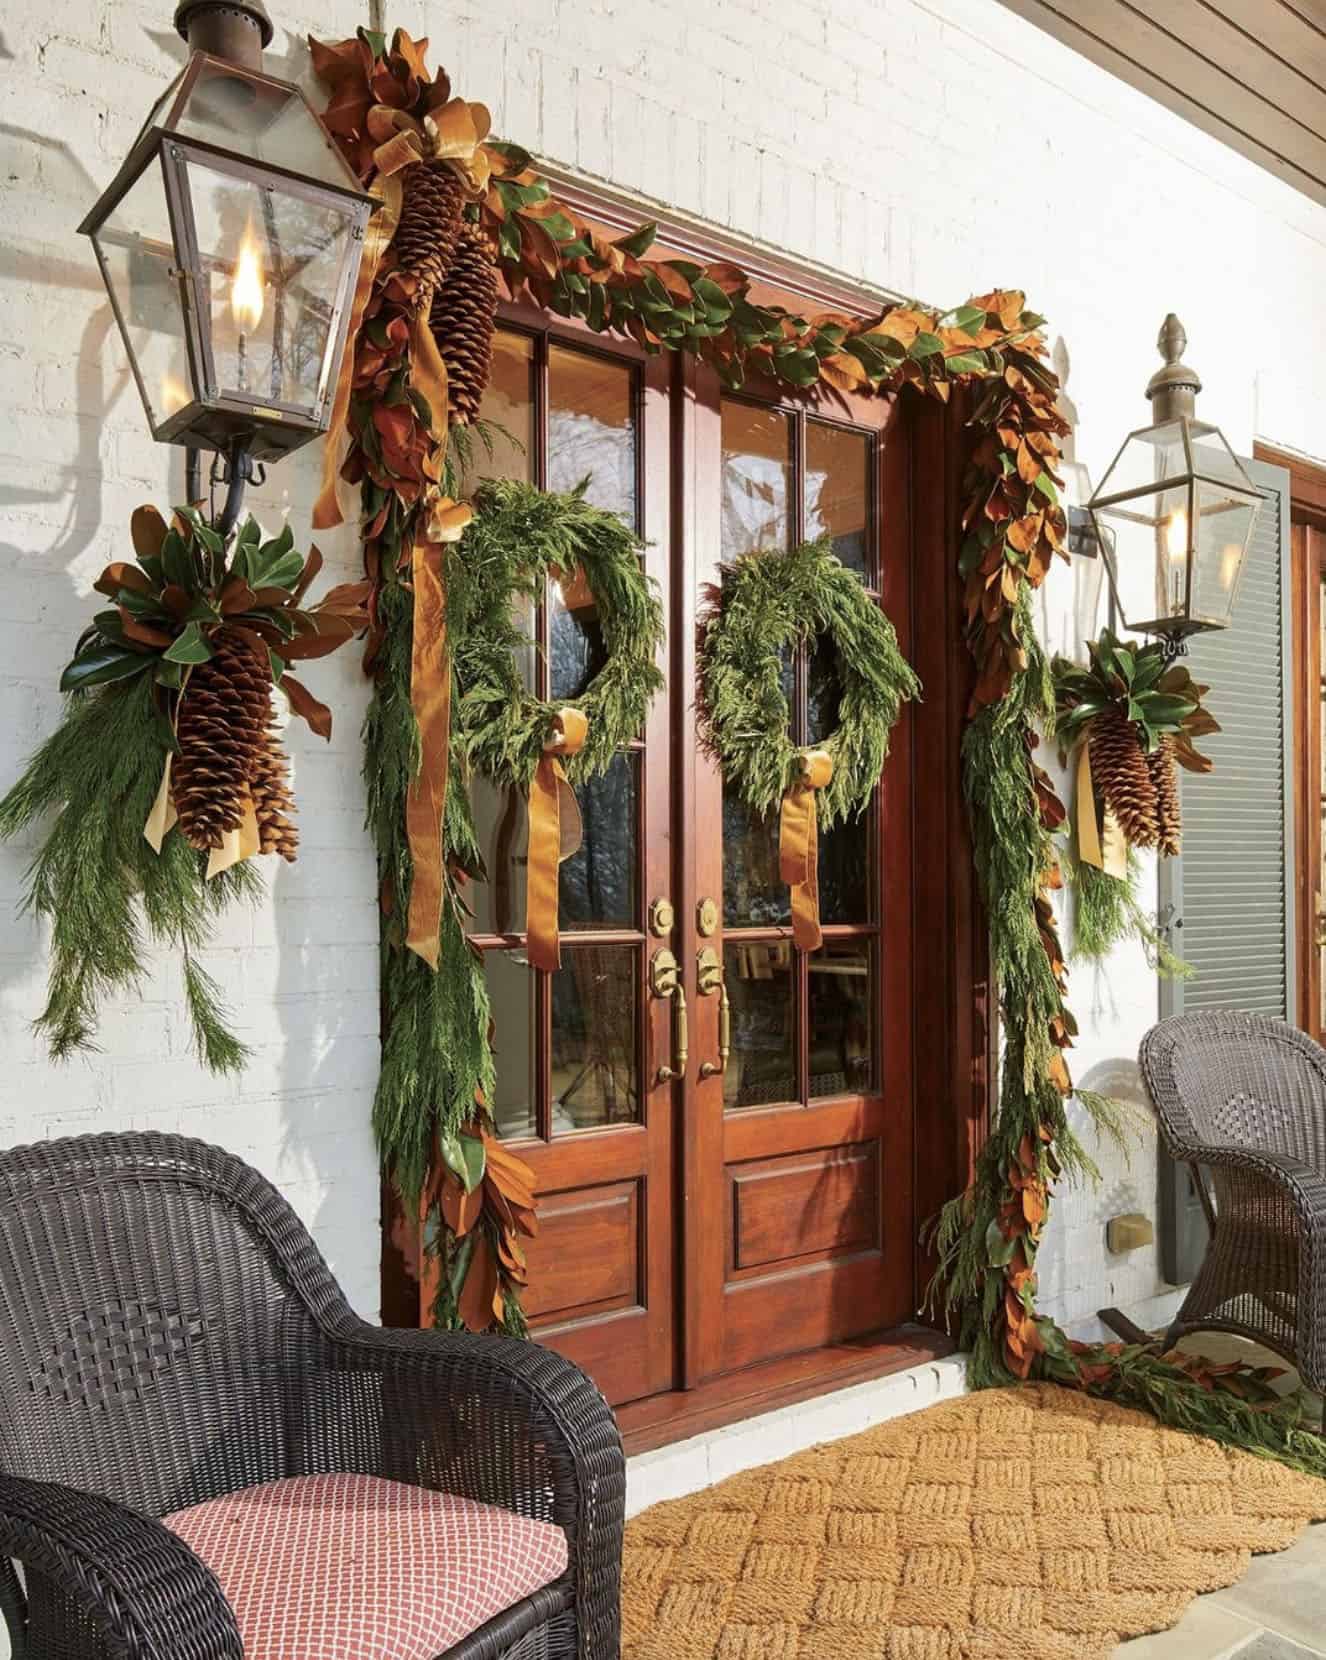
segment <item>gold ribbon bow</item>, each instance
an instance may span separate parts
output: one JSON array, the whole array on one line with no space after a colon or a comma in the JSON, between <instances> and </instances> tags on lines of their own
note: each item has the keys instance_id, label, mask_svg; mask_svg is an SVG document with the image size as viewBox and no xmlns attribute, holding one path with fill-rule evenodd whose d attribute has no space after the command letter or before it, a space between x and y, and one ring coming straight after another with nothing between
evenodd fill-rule
<instances>
[{"instance_id":1,"label":"gold ribbon bow","mask_svg":"<svg viewBox=\"0 0 1326 1660\"><path fill-rule=\"evenodd\" d=\"M411 702L420 738L420 768L406 799L406 826L412 869L406 945L436 970L438 965L444 875L443 833L449 768L451 675L446 626L446 594L442 543L458 540L472 516L472 508L437 494L422 517L411 556L413 599L411 678Z\"/></svg>"},{"instance_id":2,"label":"gold ribbon bow","mask_svg":"<svg viewBox=\"0 0 1326 1660\"><path fill-rule=\"evenodd\" d=\"M1092 866L1117 879L1124 880L1127 870L1127 847L1126 840L1115 816L1108 807L1098 803L1091 768L1089 743L1085 741L1079 746L1076 776L1076 793L1078 850L1081 861Z\"/></svg>"},{"instance_id":3,"label":"gold ribbon bow","mask_svg":"<svg viewBox=\"0 0 1326 1660\"><path fill-rule=\"evenodd\" d=\"M824 749L812 749L799 754L801 775L783 797L780 816L779 858L781 879L790 885L793 938L798 949L809 951L818 949L822 942L819 909L817 861L818 836L816 792L828 784L833 774L833 757Z\"/></svg>"},{"instance_id":4,"label":"gold ribbon bow","mask_svg":"<svg viewBox=\"0 0 1326 1660\"><path fill-rule=\"evenodd\" d=\"M562 766L562 759L580 752L587 734L587 718L581 710L566 706L556 714L530 789L526 911L527 953L531 966L549 970L561 967L558 921L559 864L574 854L582 844L583 830L579 805Z\"/></svg>"}]
</instances>

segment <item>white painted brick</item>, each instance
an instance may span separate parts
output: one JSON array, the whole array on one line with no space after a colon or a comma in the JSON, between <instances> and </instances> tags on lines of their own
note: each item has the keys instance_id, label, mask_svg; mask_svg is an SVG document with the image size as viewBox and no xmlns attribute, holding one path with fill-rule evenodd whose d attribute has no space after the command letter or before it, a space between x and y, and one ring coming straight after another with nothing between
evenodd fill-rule
<instances>
[{"instance_id":1,"label":"white painted brick","mask_svg":"<svg viewBox=\"0 0 1326 1660\"><path fill-rule=\"evenodd\" d=\"M1121 433L1137 423L1159 317L1178 307L1208 387L1203 401L1244 451L1255 435L1326 457L1326 407L1306 369L1326 352L1326 213L989 0L676 0L667 8L620 0L460 0L446 7L401 0L387 20L428 35L460 94L489 103L500 132L628 188L892 288L950 304L991 285L1018 283L1071 346L1080 453L1098 473ZM154 958L139 993L106 1009L99 1054L53 1067L27 1025L43 1001L42 931L12 914L33 840L0 852L0 1142L140 1123L191 1129L231 1145L278 1178L366 1313L377 1309L377 1181L368 1126L377 1050L376 874L364 824L358 731L368 691L355 653L308 666L304 678L337 712L330 746L296 723L287 730L302 811L300 864L270 871L261 905L225 918L204 960L222 982L256 1062L243 1080L208 1079L190 1057L176 961ZM150 100L182 63L182 48L155 0L22 0L5 15L10 97L0 147L6 238L0 269L0 789L59 717L55 679L89 610L87 594L101 564L123 554L132 507L182 495L181 457L150 444L89 250L72 228L116 168ZM1103 1222L1116 1208L1155 1210L1152 1148L1140 1146L1130 1168L1105 1147L1101 1190L1061 1193L1040 1268L1047 1305L1068 1319L1157 1294L1155 1250L1107 1259ZM1155 983L1137 952L1122 952L1107 975L1075 970L1076 1076L1136 1091L1136 1042L1156 1013ZM304 65L302 32L338 39L369 18L366 0L292 0L279 6L271 67ZM270 526L288 516L303 542L319 473L316 453L275 466L253 506ZM1050 645L1063 646L1072 591L1056 576L1041 608ZM318 537L336 581L360 570L353 529ZM1230 316L1257 315L1248 349L1227 350Z\"/></svg>"}]
</instances>

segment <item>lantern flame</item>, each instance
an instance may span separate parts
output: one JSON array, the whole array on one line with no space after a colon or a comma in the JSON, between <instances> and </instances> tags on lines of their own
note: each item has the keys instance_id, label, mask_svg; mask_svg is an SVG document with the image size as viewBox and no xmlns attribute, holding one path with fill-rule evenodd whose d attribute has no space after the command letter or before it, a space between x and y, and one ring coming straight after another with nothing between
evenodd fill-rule
<instances>
[{"instance_id":1,"label":"lantern flame","mask_svg":"<svg viewBox=\"0 0 1326 1660\"><path fill-rule=\"evenodd\" d=\"M231 290L231 309L236 325L242 330L255 331L260 323L264 312L264 274L257 242L251 220L246 225L237 260Z\"/></svg>"},{"instance_id":2,"label":"lantern flame","mask_svg":"<svg viewBox=\"0 0 1326 1660\"><path fill-rule=\"evenodd\" d=\"M1188 548L1188 517L1184 510L1178 509L1167 518L1164 524L1165 546L1166 552L1171 561L1177 562L1186 560Z\"/></svg>"}]
</instances>

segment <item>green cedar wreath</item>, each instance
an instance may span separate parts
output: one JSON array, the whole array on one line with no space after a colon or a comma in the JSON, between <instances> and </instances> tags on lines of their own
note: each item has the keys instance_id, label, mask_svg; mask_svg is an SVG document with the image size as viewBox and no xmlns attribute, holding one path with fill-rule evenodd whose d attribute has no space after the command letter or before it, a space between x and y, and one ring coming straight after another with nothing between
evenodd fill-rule
<instances>
[{"instance_id":1,"label":"green cedar wreath","mask_svg":"<svg viewBox=\"0 0 1326 1660\"><path fill-rule=\"evenodd\" d=\"M920 696L920 682L899 650L893 625L854 574L834 555L829 537L821 537L787 552L751 553L725 567L701 623L699 682L702 741L719 765L726 781L756 814L769 812L801 778L803 752L790 737L791 712L783 684L782 651L824 636L834 646L841 692L838 727L820 746L832 759L832 776L820 791L819 819L825 828L868 807L888 753L890 736L904 701Z\"/></svg>"}]
</instances>

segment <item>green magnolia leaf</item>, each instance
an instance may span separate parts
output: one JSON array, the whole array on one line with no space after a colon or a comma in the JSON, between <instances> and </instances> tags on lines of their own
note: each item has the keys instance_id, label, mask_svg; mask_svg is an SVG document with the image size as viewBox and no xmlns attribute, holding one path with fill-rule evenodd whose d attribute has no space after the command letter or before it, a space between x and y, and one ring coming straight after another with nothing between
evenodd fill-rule
<instances>
[{"instance_id":1,"label":"green magnolia leaf","mask_svg":"<svg viewBox=\"0 0 1326 1660\"><path fill-rule=\"evenodd\" d=\"M284 660L268 646L268 655L274 686L279 684L286 667Z\"/></svg>"},{"instance_id":2,"label":"green magnolia leaf","mask_svg":"<svg viewBox=\"0 0 1326 1660\"><path fill-rule=\"evenodd\" d=\"M964 306L957 309L953 316L953 322L955 327L969 333L983 328L986 323L986 313L980 307L970 306Z\"/></svg>"},{"instance_id":3,"label":"green magnolia leaf","mask_svg":"<svg viewBox=\"0 0 1326 1660\"><path fill-rule=\"evenodd\" d=\"M1157 726L1177 726L1198 708L1197 702L1176 696L1154 693L1141 700L1145 711L1144 718L1151 724Z\"/></svg>"},{"instance_id":4,"label":"green magnolia leaf","mask_svg":"<svg viewBox=\"0 0 1326 1660\"><path fill-rule=\"evenodd\" d=\"M558 212L545 217L541 220L544 229L558 243L565 244L576 238L576 230L572 221L563 213ZM564 246L561 251L563 257L567 257Z\"/></svg>"},{"instance_id":5,"label":"green magnolia leaf","mask_svg":"<svg viewBox=\"0 0 1326 1660\"><path fill-rule=\"evenodd\" d=\"M253 562L255 567L249 580L250 586L256 590L269 587L290 590L298 580L304 568L304 557L296 550L288 550L268 559L265 548L258 559Z\"/></svg>"},{"instance_id":6,"label":"green magnolia leaf","mask_svg":"<svg viewBox=\"0 0 1326 1660\"><path fill-rule=\"evenodd\" d=\"M483 1180L486 1172L486 1150L481 1138L460 1134L459 1141L465 1168L464 1173L458 1172L467 1192L474 1192Z\"/></svg>"},{"instance_id":7,"label":"green magnolia leaf","mask_svg":"<svg viewBox=\"0 0 1326 1660\"><path fill-rule=\"evenodd\" d=\"M914 359L919 359L943 352L943 342L938 336L922 329L916 336L908 350L908 355Z\"/></svg>"},{"instance_id":8,"label":"green magnolia leaf","mask_svg":"<svg viewBox=\"0 0 1326 1660\"><path fill-rule=\"evenodd\" d=\"M1010 1263L1015 1252L1017 1241L1016 1237L1010 1239L1005 1236L997 1219L993 1219L989 1224L986 1235L986 1253L988 1261L992 1266L1003 1267Z\"/></svg>"},{"instance_id":9,"label":"green magnolia leaf","mask_svg":"<svg viewBox=\"0 0 1326 1660\"><path fill-rule=\"evenodd\" d=\"M67 665L60 678L59 689L63 692L85 689L132 677L148 669L154 662L153 655L135 652L113 645L94 645L78 655Z\"/></svg>"},{"instance_id":10,"label":"green magnolia leaf","mask_svg":"<svg viewBox=\"0 0 1326 1660\"><path fill-rule=\"evenodd\" d=\"M213 655L213 648L203 633L199 621L190 621L182 633L163 654L165 660L179 664L196 665L208 661Z\"/></svg>"},{"instance_id":11,"label":"green magnolia leaf","mask_svg":"<svg viewBox=\"0 0 1326 1660\"><path fill-rule=\"evenodd\" d=\"M953 374L974 373L983 373L987 367L987 361L984 353L974 352L958 353L946 360L946 369Z\"/></svg>"},{"instance_id":12,"label":"green magnolia leaf","mask_svg":"<svg viewBox=\"0 0 1326 1660\"><path fill-rule=\"evenodd\" d=\"M166 581L192 593L197 585L197 575L195 563L190 553L189 546L176 530L172 528L163 540L160 556Z\"/></svg>"},{"instance_id":13,"label":"green magnolia leaf","mask_svg":"<svg viewBox=\"0 0 1326 1660\"><path fill-rule=\"evenodd\" d=\"M1035 487L1054 504L1058 504L1060 499L1057 487L1047 471L1042 469L1035 482Z\"/></svg>"},{"instance_id":14,"label":"green magnolia leaf","mask_svg":"<svg viewBox=\"0 0 1326 1660\"><path fill-rule=\"evenodd\" d=\"M641 226L634 232L616 240L613 245L633 257L640 258L647 252L655 240L658 228L656 223L649 223Z\"/></svg>"},{"instance_id":15,"label":"green magnolia leaf","mask_svg":"<svg viewBox=\"0 0 1326 1660\"><path fill-rule=\"evenodd\" d=\"M170 689L179 689L183 684L183 666L177 663L169 662L163 657L158 660L154 675L156 683Z\"/></svg>"}]
</instances>

